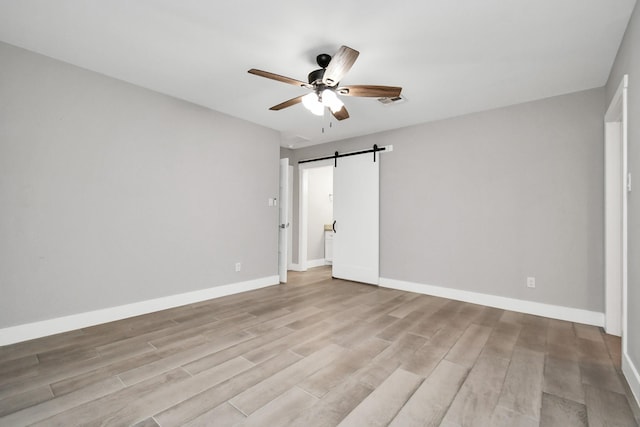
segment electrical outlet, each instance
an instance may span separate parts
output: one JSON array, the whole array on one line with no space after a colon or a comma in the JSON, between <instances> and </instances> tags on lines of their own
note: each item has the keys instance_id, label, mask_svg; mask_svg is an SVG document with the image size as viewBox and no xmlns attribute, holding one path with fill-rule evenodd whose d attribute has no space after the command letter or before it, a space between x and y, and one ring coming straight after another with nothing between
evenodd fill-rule
<instances>
[{"instance_id":1,"label":"electrical outlet","mask_svg":"<svg viewBox=\"0 0 640 427\"><path fill-rule=\"evenodd\" d=\"M240 272L241 270L241 262L236 262L235 265L235 270L236 272Z\"/></svg>"},{"instance_id":2,"label":"electrical outlet","mask_svg":"<svg viewBox=\"0 0 640 427\"><path fill-rule=\"evenodd\" d=\"M526 284L528 288L534 288L536 287L535 278L536 277L527 277Z\"/></svg>"}]
</instances>

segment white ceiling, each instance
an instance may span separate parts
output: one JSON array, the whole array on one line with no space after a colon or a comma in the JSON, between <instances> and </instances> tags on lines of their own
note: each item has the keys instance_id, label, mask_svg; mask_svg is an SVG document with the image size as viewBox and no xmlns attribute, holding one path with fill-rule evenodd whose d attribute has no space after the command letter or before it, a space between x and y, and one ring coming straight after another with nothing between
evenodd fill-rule
<instances>
[{"instance_id":1,"label":"white ceiling","mask_svg":"<svg viewBox=\"0 0 640 427\"><path fill-rule=\"evenodd\" d=\"M636 0L439 0L310 2L297 0L246 1L176 0L1 0L0 5L0 40L280 131L283 146L298 147L372 133L604 85ZM333 54L343 44L360 51L359 58L341 84L401 85L407 102L387 107L370 98L343 98L352 118L340 122L311 115L300 104L275 113L267 108L307 91L301 88L247 74L252 67L303 80L316 67L315 56L320 53Z\"/></svg>"}]
</instances>

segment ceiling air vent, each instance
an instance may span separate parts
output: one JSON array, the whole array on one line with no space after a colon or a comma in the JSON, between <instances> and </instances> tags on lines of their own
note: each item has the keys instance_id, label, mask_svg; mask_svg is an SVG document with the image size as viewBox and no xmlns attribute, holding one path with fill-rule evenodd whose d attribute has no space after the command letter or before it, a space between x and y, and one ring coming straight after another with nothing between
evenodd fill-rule
<instances>
[{"instance_id":1,"label":"ceiling air vent","mask_svg":"<svg viewBox=\"0 0 640 427\"><path fill-rule=\"evenodd\" d=\"M378 98L378 101L382 104L386 106L388 106L406 102L406 98L402 95L395 97L390 97Z\"/></svg>"},{"instance_id":2,"label":"ceiling air vent","mask_svg":"<svg viewBox=\"0 0 640 427\"><path fill-rule=\"evenodd\" d=\"M293 135L290 134L283 136L283 142L282 146L284 146L290 148L295 148L300 144L308 142L310 139L300 135Z\"/></svg>"}]
</instances>

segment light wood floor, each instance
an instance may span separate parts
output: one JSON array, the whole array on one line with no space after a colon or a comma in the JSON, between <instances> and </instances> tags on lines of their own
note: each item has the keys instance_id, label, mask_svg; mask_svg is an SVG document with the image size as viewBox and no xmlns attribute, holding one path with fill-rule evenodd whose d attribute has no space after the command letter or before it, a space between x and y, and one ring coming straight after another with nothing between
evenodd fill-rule
<instances>
[{"instance_id":1,"label":"light wood floor","mask_svg":"<svg viewBox=\"0 0 640 427\"><path fill-rule=\"evenodd\" d=\"M207 426L211 425L312 426L410 426L414 425L453 426L637 426L619 372L620 342L597 328L449 300L331 279L327 267L290 275L290 283L0 348L0 425L69 425Z\"/></svg>"}]
</instances>

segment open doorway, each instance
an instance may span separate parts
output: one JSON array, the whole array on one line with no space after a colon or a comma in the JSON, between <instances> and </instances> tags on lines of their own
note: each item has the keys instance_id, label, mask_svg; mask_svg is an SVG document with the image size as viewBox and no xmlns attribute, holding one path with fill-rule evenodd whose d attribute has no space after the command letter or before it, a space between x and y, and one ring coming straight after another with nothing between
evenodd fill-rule
<instances>
[{"instance_id":1,"label":"open doorway","mask_svg":"<svg viewBox=\"0 0 640 427\"><path fill-rule=\"evenodd\" d=\"M300 214L299 229L299 266L301 270L331 264L332 260L332 244L333 233L331 229L333 218L333 162L318 162L300 166L300 183L301 193L299 210Z\"/></svg>"}]
</instances>

